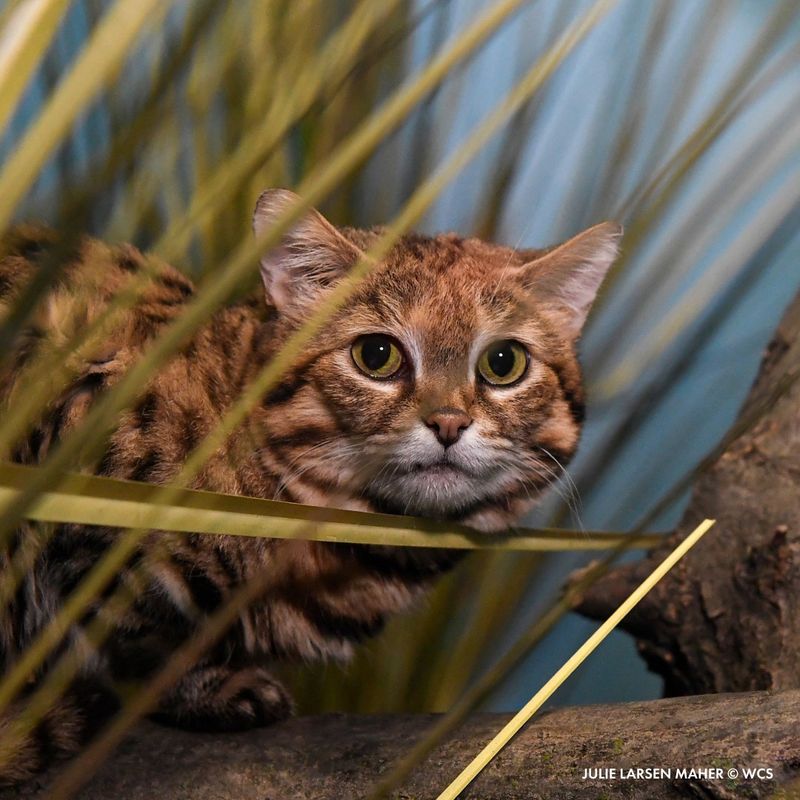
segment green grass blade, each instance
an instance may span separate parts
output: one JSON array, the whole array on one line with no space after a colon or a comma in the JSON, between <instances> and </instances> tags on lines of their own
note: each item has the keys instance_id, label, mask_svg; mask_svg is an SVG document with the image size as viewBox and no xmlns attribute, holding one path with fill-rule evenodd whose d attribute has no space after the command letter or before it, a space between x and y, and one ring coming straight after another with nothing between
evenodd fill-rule
<instances>
[{"instance_id":1,"label":"green grass blade","mask_svg":"<svg viewBox=\"0 0 800 800\"><path fill-rule=\"evenodd\" d=\"M341 181L351 170L365 159L456 66L475 52L527 0L502 0L493 5L486 14L474 23L422 70L420 74L390 97L320 168L314 182L325 188L312 194L310 181L307 177L297 192L304 196L313 195L313 204ZM330 53L319 59L319 75L311 74L303 81L292 82L291 104L281 107L277 113L250 135L206 185L199 188L184 218L172 223L155 248L169 260L180 256L188 246L193 228L226 203L231 195L289 129L302 115L317 96L323 77L330 74ZM333 44L348 51L350 45L346 40Z\"/></svg>"}]
</instances>

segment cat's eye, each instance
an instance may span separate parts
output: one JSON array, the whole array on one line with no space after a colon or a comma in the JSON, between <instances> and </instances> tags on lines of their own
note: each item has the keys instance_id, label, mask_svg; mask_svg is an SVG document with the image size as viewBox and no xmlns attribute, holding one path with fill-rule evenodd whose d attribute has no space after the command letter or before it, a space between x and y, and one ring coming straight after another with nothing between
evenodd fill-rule
<instances>
[{"instance_id":1,"label":"cat's eye","mask_svg":"<svg viewBox=\"0 0 800 800\"><path fill-rule=\"evenodd\" d=\"M527 369L529 360L528 352L521 344L513 340L503 340L494 343L485 350L479 359L477 367L480 375L489 384L497 386L507 386L516 382L523 376Z\"/></svg>"},{"instance_id":2,"label":"cat's eye","mask_svg":"<svg viewBox=\"0 0 800 800\"><path fill-rule=\"evenodd\" d=\"M403 364L403 355L398 345L391 337L380 334L370 334L358 338L351 347L352 358L358 368L365 374L376 379L384 379L392 377L399 371Z\"/></svg>"}]
</instances>

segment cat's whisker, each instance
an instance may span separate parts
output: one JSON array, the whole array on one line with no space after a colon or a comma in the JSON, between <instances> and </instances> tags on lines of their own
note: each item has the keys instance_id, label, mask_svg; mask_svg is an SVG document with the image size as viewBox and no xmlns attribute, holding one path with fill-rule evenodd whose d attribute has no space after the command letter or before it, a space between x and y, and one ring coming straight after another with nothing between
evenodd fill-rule
<instances>
[{"instance_id":1,"label":"cat's whisker","mask_svg":"<svg viewBox=\"0 0 800 800\"><path fill-rule=\"evenodd\" d=\"M326 453L326 461L345 460L348 456L360 453L357 445L353 443L343 443L335 437L331 437L301 451L292 458L286 466L287 473L281 479L273 494L272 499L278 500L284 489L288 488L288 484L297 480L310 469L321 466L316 460L307 458L312 454L335 446L336 451ZM308 459L302 468L298 469L293 466L302 459ZM327 466L323 461L322 466Z\"/></svg>"},{"instance_id":2,"label":"cat's whisker","mask_svg":"<svg viewBox=\"0 0 800 800\"><path fill-rule=\"evenodd\" d=\"M549 451L545 452L544 448L537 448L550 458L558 468L552 467L533 456L525 458L523 470L541 470L538 474L546 479L548 489L554 491L568 508L575 519L577 528L585 533L581 512L580 498L573 480L562 464Z\"/></svg>"},{"instance_id":3,"label":"cat's whisker","mask_svg":"<svg viewBox=\"0 0 800 800\"><path fill-rule=\"evenodd\" d=\"M582 518L582 502L578 488L568 469L559 461L557 457L544 447L539 446L539 450L552 459L560 471L560 474L567 488L571 501L566 501L569 508L575 519L576 525L581 532L585 534L586 530Z\"/></svg>"}]
</instances>

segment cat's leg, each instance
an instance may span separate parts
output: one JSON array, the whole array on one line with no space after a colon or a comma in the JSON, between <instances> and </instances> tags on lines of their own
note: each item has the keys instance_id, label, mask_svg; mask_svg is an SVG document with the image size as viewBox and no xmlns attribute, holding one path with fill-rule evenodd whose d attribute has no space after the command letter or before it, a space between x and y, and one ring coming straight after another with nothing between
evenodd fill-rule
<instances>
[{"instance_id":1,"label":"cat's leg","mask_svg":"<svg viewBox=\"0 0 800 800\"><path fill-rule=\"evenodd\" d=\"M0 716L0 785L14 784L32 777L48 767L56 760L77 754L116 712L119 706L118 697L97 678L76 680L62 698L54 703L42 718L32 725L28 723L26 698L21 698Z\"/></svg>"},{"instance_id":2,"label":"cat's leg","mask_svg":"<svg viewBox=\"0 0 800 800\"><path fill-rule=\"evenodd\" d=\"M153 718L170 725L193 730L216 731L243 730L261 726L287 718L292 713L292 701L286 690L266 669L256 666L241 666L205 664L197 666L185 675L181 682L163 697Z\"/></svg>"}]
</instances>

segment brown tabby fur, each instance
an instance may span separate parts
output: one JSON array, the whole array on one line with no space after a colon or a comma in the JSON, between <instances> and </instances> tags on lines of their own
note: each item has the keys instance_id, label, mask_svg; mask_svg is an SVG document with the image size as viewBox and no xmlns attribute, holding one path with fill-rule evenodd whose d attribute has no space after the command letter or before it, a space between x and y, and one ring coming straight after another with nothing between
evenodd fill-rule
<instances>
[{"instance_id":1,"label":"brown tabby fur","mask_svg":"<svg viewBox=\"0 0 800 800\"><path fill-rule=\"evenodd\" d=\"M404 237L306 349L301 359L195 478L195 488L344 508L437 516L495 532L510 527L560 473L577 445L583 411L581 380L574 344L596 289L614 255L618 229L605 224L549 251L519 251L453 235ZM407 607L455 557L448 552L199 535L168 538L169 559L151 565L152 580L99 653L87 647L82 631L101 601L70 631L59 652L83 647L89 656L82 680L4 768L6 779L18 780L38 769L54 754L72 752L114 707L113 683L150 675L237 586L268 566L272 579L263 600L242 613L228 636L163 699L158 717L174 724L210 729L245 728L285 717L292 707L287 694L266 670L278 658L348 658L355 642L378 631L387 615ZM335 228L313 211L264 260L262 268L267 300L242 302L217 312L143 389L137 402L124 413L95 471L99 474L154 483L167 483L250 381L380 232ZM10 455L19 463L42 464L59 440L77 430L96 396L113 385L194 297L196 289L181 273L162 263L158 277L101 348L73 363L75 377ZM82 238L0 370L0 404L13 405L24 371L40 351L63 342L97 316L145 264L139 251ZM0 621L0 655L7 669L33 640L115 536L109 529L62 524ZM56 239L51 232L26 227L5 238L0 266L0 311L21 292ZM489 387L476 377L474 362L488 343L507 337L522 342L532 355L528 372L518 385L506 388ZM409 363L394 380L376 381L357 371L349 347L359 335L376 332L392 334L403 346ZM473 423L452 447L441 446L425 420L442 408L466 412ZM278 189L262 196L256 215L256 230L270 223L294 198ZM5 559L36 534L34 526L22 525ZM151 542L145 542L129 565L145 559Z\"/></svg>"}]
</instances>

